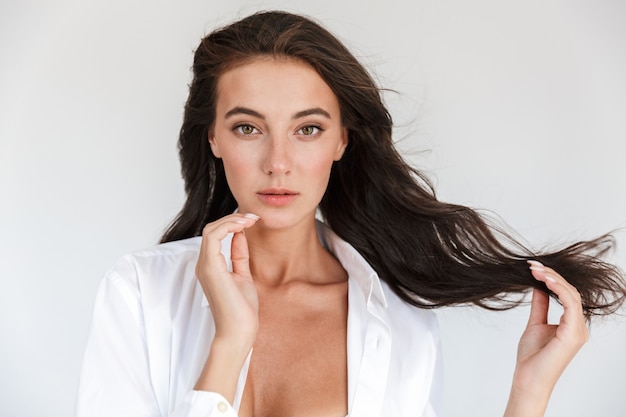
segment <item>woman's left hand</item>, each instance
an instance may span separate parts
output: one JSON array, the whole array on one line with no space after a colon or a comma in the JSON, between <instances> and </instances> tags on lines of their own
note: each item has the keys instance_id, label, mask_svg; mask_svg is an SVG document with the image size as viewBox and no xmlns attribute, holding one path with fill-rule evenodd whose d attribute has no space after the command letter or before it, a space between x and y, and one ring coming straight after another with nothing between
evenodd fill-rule
<instances>
[{"instance_id":1,"label":"woman's left hand","mask_svg":"<svg viewBox=\"0 0 626 417\"><path fill-rule=\"evenodd\" d=\"M504 417L531 416L543 416L553 388L569 363L588 339L588 331L584 318L579 292L555 271L535 261L529 261L531 272L535 279L544 282L549 289L557 295L563 307L563 313L558 324L548 324L549 296L544 292L538 289L533 290L530 318L518 346L517 361L511 393Z\"/></svg>"}]
</instances>

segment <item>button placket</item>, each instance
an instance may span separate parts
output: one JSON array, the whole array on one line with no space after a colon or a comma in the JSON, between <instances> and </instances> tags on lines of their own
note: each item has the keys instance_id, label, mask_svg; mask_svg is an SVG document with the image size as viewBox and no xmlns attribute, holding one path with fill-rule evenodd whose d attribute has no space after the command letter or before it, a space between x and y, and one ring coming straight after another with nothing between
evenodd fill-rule
<instances>
[{"instance_id":1,"label":"button placket","mask_svg":"<svg viewBox=\"0 0 626 417\"><path fill-rule=\"evenodd\" d=\"M379 416L382 408L386 389L388 369L390 360L390 349L391 345L389 329L386 324L376 317L371 320L366 331L358 385L356 391L354 405L362 407L359 409L356 408L352 410L353 415L364 416Z\"/></svg>"}]
</instances>

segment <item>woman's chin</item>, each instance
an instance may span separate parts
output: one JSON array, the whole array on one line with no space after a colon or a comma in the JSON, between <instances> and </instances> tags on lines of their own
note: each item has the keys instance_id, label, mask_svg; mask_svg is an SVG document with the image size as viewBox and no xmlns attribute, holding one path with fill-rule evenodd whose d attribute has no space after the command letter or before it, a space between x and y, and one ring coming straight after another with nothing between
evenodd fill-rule
<instances>
[{"instance_id":1,"label":"woman's chin","mask_svg":"<svg viewBox=\"0 0 626 417\"><path fill-rule=\"evenodd\" d=\"M257 214L260 216L260 221L254 226L256 227L270 231L285 231L287 230L315 224L315 213L304 215L297 215L286 211L264 210L261 214Z\"/></svg>"}]
</instances>

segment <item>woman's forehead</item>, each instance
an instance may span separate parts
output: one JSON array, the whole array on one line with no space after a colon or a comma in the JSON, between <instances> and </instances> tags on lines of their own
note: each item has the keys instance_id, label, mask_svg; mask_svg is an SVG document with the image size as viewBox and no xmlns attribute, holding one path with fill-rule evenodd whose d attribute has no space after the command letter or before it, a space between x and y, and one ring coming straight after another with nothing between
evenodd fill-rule
<instances>
[{"instance_id":1,"label":"woman's forehead","mask_svg":"<svg viewBox=\"0 0 626 417\"><path fill-rule=\"evenodd\" d=\"M337 98L329 86L311 65L300 60L290 59L278 59L262 57L233 67L223 73L218 80L217 91L217 106L218 113L225 113L230 108L237 106L251 107L257 110L285 110L296 111L314 107L326 108L330 112L340 111Z\"/></svg>"}]
</instances>

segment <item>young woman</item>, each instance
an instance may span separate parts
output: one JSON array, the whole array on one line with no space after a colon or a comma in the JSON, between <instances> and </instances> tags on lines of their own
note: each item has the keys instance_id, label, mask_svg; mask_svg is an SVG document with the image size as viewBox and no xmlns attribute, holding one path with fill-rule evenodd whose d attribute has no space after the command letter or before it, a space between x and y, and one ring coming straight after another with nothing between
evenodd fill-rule
<instances>
[{"instance_id":1,"label":"young woman","mask_svg":"<svg viewBox=\"0 0 626 417\"><path fill-rule=\"evenodd\" d=\"M98 294L83 367L77 408L79 416L416 416L436 416L440 409L441 379L439 340L432 307L468 303L496 309L514 306L505 296L534 288L530 318L520 342L516 369L505 416L541 416L559 376L588 337L584 318L612 312L621 305L626 292L620 271L598 259L610 245L610 238L578 243L555 253L533 253L491 226L470 208L438 202L426 179L403 161L393 146L391 119L369 74L336 38L308 18L281 12L257 13L205 37L196 51L193 74L179 145L188 201L157 247L124 257L105 277ZM547 324L548 293L558 298L565 310L558 325Z\"/></svg>"}]
</instances>

